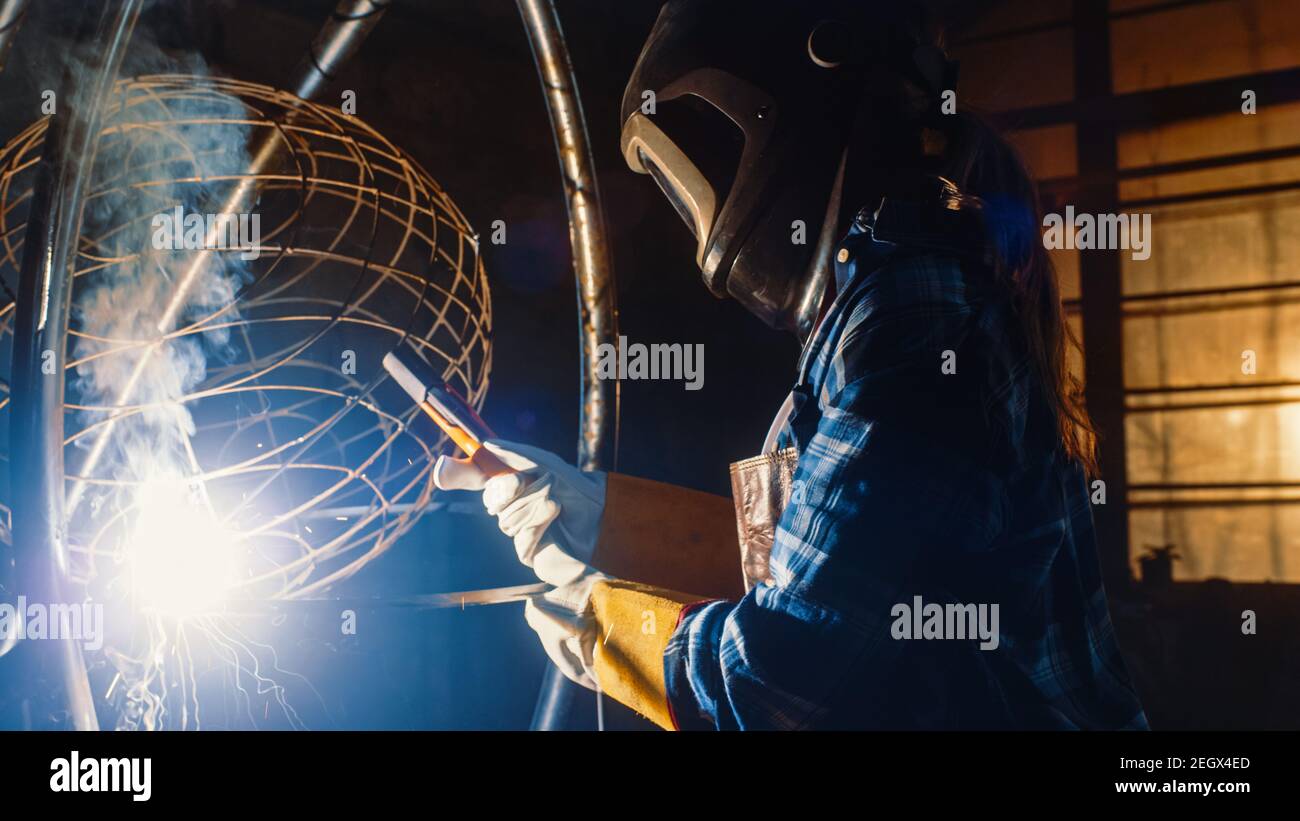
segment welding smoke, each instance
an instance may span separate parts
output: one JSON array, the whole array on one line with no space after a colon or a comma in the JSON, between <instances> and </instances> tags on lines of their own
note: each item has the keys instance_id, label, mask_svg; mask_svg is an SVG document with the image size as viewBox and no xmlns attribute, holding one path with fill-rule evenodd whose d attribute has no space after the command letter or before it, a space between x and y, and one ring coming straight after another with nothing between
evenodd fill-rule
<instances>
[{"instance_id":1,"label":"welding smoke","mask_svg":"<svg viewBox=\"0 0 1300 821\"><path fill-rule=\"evenodd\" d=\"M247 172L249 128L238 122L247 112L237 99L207 89L189 96L172 95L164 104L143 95L118 96L108 106L83 220L82 237L93 245L93 256L114 262L86 275L74 292L73 319L77 333L71 353L79 362L70 387L79 404L95 408L85 412L84 425L116 412L118 401L144 410L116 424L95 473L131 482L193 473L186 454L187 439L195 433L193 415L179 401L206 377L209 358L226 354L228 330L212 329L163 340L165 335L211 315L229 304L248 277L247 264L235 253L217 253L156 246L152 221L179 208L186 214L219 214L238 175ZM172 56L160 50L146 29L137 29L123 74L176 73L207 77L207 68L196 55ZM158 327L177 291L177 280L199 255L202 263L170 327ZM95 435L76 440L83 447L94 446ZM84 72L84 63L74 59L71 69ZM219 317L223 323L236 317L230 310ZM88 267L84 255L77 267Z\"/></svg>"}]
</instances>

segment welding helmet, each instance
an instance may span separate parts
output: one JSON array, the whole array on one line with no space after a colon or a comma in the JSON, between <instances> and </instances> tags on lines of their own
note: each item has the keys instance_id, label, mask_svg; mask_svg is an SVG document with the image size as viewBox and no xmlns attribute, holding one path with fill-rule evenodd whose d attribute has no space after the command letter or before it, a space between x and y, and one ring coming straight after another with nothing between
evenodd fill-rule
<instances>
[{"instance_id":1,"label":"welding helmet","mask_svg":"<svg viewBox=\"0 0 1300 821\"><path fill-rule=\"evenodd\" d=\"M672 0L665 4L636 64L623 98L621 150L631 170L651 176L697 238L696 260L713 295L734 298L770 325L809 335L830 273L829 256L841 218L839 201L847 146L860 124L866 89L888 74L902 76L937 102L946 82L955 82L955 68L926 36L924 14L906 0L779 0L757 4L751 0Z\"/></svg>"}]
</instances>

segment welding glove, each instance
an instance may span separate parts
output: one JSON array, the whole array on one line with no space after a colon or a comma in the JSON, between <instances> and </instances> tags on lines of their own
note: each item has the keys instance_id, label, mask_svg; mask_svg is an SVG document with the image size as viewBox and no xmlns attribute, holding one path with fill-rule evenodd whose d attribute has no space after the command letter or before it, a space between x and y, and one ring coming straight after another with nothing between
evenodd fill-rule
<instances>
[{"instance_id":1,"label":"welding glove","mask_svg":"<svg viewBox=\"0 0 1300 821\"><path fill-rule=\"evenodd\" d=\"M482 445L514 472L488 477L471 460L440 457L434 467L434 482L442 490L481 490L483 503L488 512L497 517L500 529L513 541L520 562L533 569L540 580L567 591L558 596L565 605L585 607L590 585L576 585L595 571L589 565L596 546L605 499L606 473L580 471L559 457L544 450L499 440L489 440Z\"/></svg>"},{"instance_id":2,"label":"welding glove","mask_svg":"<svg viewBox=\"0 0 1300 821\"><path fill-rule=\"evenodd\" d=\"M547 451L491 439L483 446L514 472L490 477L469 460L440 458L434 468L434 481L440 489L482 490L486 510L498 517L500 529L513 540L520 560L555 589L526 603L525 619L538 635L548 656L567 678L592 690L598 689L666 729L675 726L667 702L663 665L664 650L686 607L708 598L611 578L591 567L607 503L617 520L620 504L624 505L623 515L659 504L660 518L631 517L636 530L652 531L660 547L722 539L721 534L700 527L713 519L734 539L734 520L729 499L721 503L725 516L712 509L720 504L700 493L663 494L663 486L597 472L583 473ZM699 580L719 576L702 565ZM687 560L681 553L663 550L664 555ZM727 565L734 570L733 547ZM624 537L634 544L630 530ZM714 581L709 587L726 586Z\"/></svg>"},{"instance_id":3,"label":"welding glove","mask_svg":"<svg viewBox=\"0 0 1300 821\"><path fill-rule=\"evenodd\" d=\"M548 451L491 439L483 446L514 472L488 477L471 460L440 457L434 468L434 482L442 490L482 490L484 507L497 518L500 530L513 540L519 561L533 569L539 579L556 587L540 598L527 601L525 611L526 621L537 633L549 657L570 680L594 690L596 686L592 665L596 630L588 604L593 584L607 577L590 567L604 506L606 474L598 472L584 473Z\"/></svg>"},{"instance_id":4,"label":"welding glove","mask_svg":"<svg viewBox=\"0 0 1300 821\"><path fill-rule=\"evenodd\" d=\"M598 630L592 609L589 605L592 588L597 583L608 579L604 574L593 571L577 582L552 590L540 597L527 600L525 606L525 621L537 634L549 658L568 679L591 690L598 690L594 658Z\"/></svg>"}]
</instances>

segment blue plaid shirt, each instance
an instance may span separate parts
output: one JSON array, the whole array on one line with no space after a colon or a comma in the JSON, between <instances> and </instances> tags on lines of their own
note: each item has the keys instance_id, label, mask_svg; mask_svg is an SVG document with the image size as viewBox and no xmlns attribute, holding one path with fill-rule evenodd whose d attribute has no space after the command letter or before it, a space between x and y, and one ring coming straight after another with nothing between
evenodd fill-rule
<instances>
[{"instance_id":1,"label":"blue plaid shirt","mask_svg":"<svg viewBox=\"0 0 1300 821\"><path fill-rule=\"evenodd\" d=\"M983 268L947 255L909 253L876 239L860 218L843 244L850 259L837 265L838 296L805 349L782 446L796 446L800 454L789 502L778 527L770 559L771 582L754 587L740 602L708 602L686 612L664 654L669 703L681 729L852 728L1146 728L1146 720L1116 644L1099 571L1087 483L1082 470L1061 454L1054 417L1041 394L1005 290ZM997 649L979 649L980 640L893 639L894 606L923 603L999 605Z\"/></svg>"}]
</instances>

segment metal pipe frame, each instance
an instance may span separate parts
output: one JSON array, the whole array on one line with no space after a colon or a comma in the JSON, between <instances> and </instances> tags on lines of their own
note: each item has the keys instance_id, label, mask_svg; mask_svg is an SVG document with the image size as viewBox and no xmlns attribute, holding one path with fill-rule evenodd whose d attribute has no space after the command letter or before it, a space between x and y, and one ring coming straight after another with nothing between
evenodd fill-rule
<instances>
[{"instance_id":1,"label":"metal pipe frame","mask_svg":"<svg viewBox=\"0 0 1300 821\"><path fill-rule=\"evenodd\" d=\"M12 444L15 493L14 535L16 574L20 592L48 603L69 602L63 484L64 372L74 264L86 190L95 156L104 103L111 91L145 0L111 0L102 4L97 23L88 41L96 45L88 79L66 70L60 98L63 102L51 117L38 168L26 230L15 318ZM99 729L81 647L72 639L24 642L19 652L28 658L33 682L43 675L57 678L73 728L80 730Z\"/></svg>"},{"instance_id":2,"label":"metal pipe frame","mask_svg":"<svg viewBox=\"0 0 1300 821\"><path fill-rule=\"evenodd\" d=\"M341 0L311 45L307 53L294 72L295 81L289 88L297 97L313 101L330 82L336 79L340 71L351 59L390 5L391 0Z\"/></svg>"},{"instance_id":3,"label":"metal pipe frame","mask_svg":"<svg viewBox=\"0 0 1300 821\"><path fill-rule=\"evenodd\" d=\"M0 73L4 69L10 52L16 39L17 32L21 25L30 4L30 0L0 0Z\"/></svg>"},{"instance_id":4,"label":"metal pipe frame","mask_svg":"<svg viewBox=\"0 0 1300 821\"><path fill-rule=\"evenodd\" d=\"M24 246L41 252L24 254L16 330L13 447L15 466L26 466L24 515L16 519L14 534L24 588L57 595L63 586L66 546L62 437L63 378L47 379L41 369L44 351L55 351L56 374L62 375L71 296L71 268L87 174L93 159L101 105L113 82L144 0L116 0L103 5L97 41L105 43L98 79L88 99L95 103L82 120L65 123L57 114L48 133ZM517 0L547 98L563 178L577 285L582 358L578 464L587 471L613 467L616 459L618 388L597 377L598 346L617 339L616 296L607 236L583 111L558 16L551 0ZM389 6L388 0L341 0L298 68L292 89L299 98L311 99L333 80ZM72 642L61 641L55 660L61 671L73 725L78 729L97 729L98 725L81 652ZM549 669L533 722L534 729L555 729L566 721L577 692L553 667ZM25 0L6 0L0 7L0 54L2 58L26 6ZM266 162L271 151L259 146L254 160ZM73 77L66 92L76 94Z\"/></svg>"},{"instance_id":5,"label":"metal pipe frame","mask_svg":"<svg viewBox=\"0 0 1300 821\"><path fill-rule=\"evenodd\" d=\"M598 378L598 346L617 341L616 289L606 228L584 113L562 28L552 0L517 0L544 92L557 149L570 225L570 235L577 285L581 359L580 387L582 399L577 464L584 470L614 469L617 451L618 381ZM547 669L532 722L532 730L563 729L570 719L582 691L551 665ZM596 704L598 725L602 722L599 697Z\"/></svg>"},{"instance_id":6,"label":"metal pipe frame","mask_svg":"<svg viewBox=\"0 0 1300 821\"><path fill-rule=\"evenodd\" d=\"M0 74L4 70L18 31L25 17L31 0L0 0ZM10 521L0 526L0 597L8 599L13 591L10 589L15 583L12 555L13 540ZM13 632L0 639L0 657L6 656L18 643L17 635ZM14 302L18 299L6 283L0 282L5 297Z\"/></svg>"}]
</instances>

